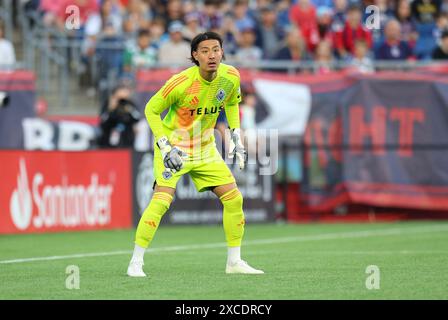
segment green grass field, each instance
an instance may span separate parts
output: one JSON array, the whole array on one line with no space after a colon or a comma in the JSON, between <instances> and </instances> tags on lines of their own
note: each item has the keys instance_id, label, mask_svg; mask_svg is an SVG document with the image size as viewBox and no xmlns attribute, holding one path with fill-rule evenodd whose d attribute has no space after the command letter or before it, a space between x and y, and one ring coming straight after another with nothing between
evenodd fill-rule
<instances>
[{"instance_id":1,"label":"green grass field","mask_svg":"<svg viewBox=\"0 0 448 320\"><path fill-rule=\"evenodd\" d=\"M226 254L223 232L221 226L173 227L161 226L150 250L145 257L145 269L149 278L130 278L125 275L133 244L134 230L45 234L41 235L0 235L0 299L295 299L448 299L448 222L408 222L406 223L371 224L247 225L243 248L243 258L255 267L265 270L265 275L228 275L224 273ZM70 290L66 288L66 268L70 265L77 265L80 271L80 290ZM370 265L377 265L380 271L380 289L368 290L365 283L368 276L365 269Z\"/></svg>"}]
</instances>

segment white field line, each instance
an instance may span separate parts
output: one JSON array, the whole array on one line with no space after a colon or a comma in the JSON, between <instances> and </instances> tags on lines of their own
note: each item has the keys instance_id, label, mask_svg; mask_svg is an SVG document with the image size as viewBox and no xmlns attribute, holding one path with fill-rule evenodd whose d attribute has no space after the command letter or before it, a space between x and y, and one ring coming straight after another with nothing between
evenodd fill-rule
<instances>
[{"instance_id":1,"label":"white field line","mask_svg":"<svg viewBox=\"0 0 448 320\"><path fill-rule=\"evenodd\" d=\"M243 246L254 245L290 243L291 242L301 242L327 240L347 239L354 238L360 238L378 236L392 236L423 233L434 232L448 232L448 224L436 225L421 227L397 228L380 229L376 230L350 232L332 233L291 237L286 237L256 240L243 241ZM8 260L0 260L0 264L9 264L30 262L59 260L81 258L109 256L120 255L128 255L132 254L132 250L120 250L118 251L72 254L68 255L40 257L25 258ZM175 246L171 246L156 248L151 248L146 250L147 253L194 250L199 249L222 248L226 247L226 243L220 242L218 243L202 244Z\"/></svg>"}]
</instances>

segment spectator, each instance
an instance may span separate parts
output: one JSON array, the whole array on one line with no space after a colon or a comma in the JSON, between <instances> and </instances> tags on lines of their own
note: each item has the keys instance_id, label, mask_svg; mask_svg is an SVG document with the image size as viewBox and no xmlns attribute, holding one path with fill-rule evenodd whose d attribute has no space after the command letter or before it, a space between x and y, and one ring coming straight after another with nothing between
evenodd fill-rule
<instances>
[{"instance_id":1,"label":"spectator","mask_svg":"<svg viewBox=\"0 0 448 320\"><path fill-rule=\"evenodd\" d=\"M39 3L39 11L41 11L42 15L42 20L43 24L47 27L56 27L58 15L61 9L60 8L63 3L63 0L40 0Z\"/></svg>"},{"instance_id":2,"label":"spectator","mask_svg":"<svg viewBox=\"0 0 448 320\"><path fill-rule=\"evenodd\" d=\"M325 40L326 41L332 46L332 35L331 31L332 17L333 13L331 8L329 7L319 7L317 10L317 20L318 36L320 40L321 41Z\"/></svg>"},{"instance_id":3,"label":"spectator","mask_svg":"<svg viewBox=\"0 0 448 320\"><path fill-rule=\"evenodd\" d=\"M99 62L99 84L110 76L116 77L121 75L123 59L122 38L122 17L120 13L113 10L113 0L102 0L99 13L93 14L87 20L85 28L85 32L87 37L85 43L85 51L88 57L96 53L96 58Z\"/></svg>"},{"instance_id":4,"label":"spectator","mask_svg":"<svg viewBox=\"0 0 448 320\"><path fill-rule=\"evenodd\" d=\"M167 42L162 43L159 50L159 54L158 61L163 64L186 64L190 55L190 44L184 40L182 35L182 31L184 27L180 21L175 21L170 24L168 29L170 38Z\"/></svg>"},{"instance_id":5,"label":"spectator","mask_svg":"<svg viewBox=\"0 0 448 320\"><path fill-rule=\"evenodd\" d=\"M383 33L385 25L387 21L394 17L394 11L391 7L390 0L374 0L373 3L379 10L379 28L371 28L370 30L372 37L373 47L376 48L382 43L384 39L384 35ZM370 12L366 12L363 20L364 20L373 13Z\"/></svg>"},{"instance_id":6,"label":"spectator","mask_svg":"<svg viewBox=\"0 0 448 320\"><path fill-rule=\"evenodd\" d=\"M437 17L436 22L436 28L434 29L433 36L436 43L439 43L441 38L441 34L446 30L448 30L448 14L441 14Z\"/></svg>"},{"instance_id":7,"label":"spectator","mask_svg":"<svg viewBox=\"0 0 448 320\"><path fill-rule=\"evenodd\" d=\"M241 64L245 64L258 61L262 59L263 54L262 50L255 45L255 31L252 27L248 25L241 30L240 40L239 43L239 47L235 55L235 61Z\"/></svg>"},{"instance_id":8,"label":"spectator","mask_svg":"<svg viewBox=\"0 0 448 320\"><path fill-rule=\"evenodd\" d=\"M302 35L299 29L295 26L291 26L287 33L286 38L286 44L281 48L279 50L274 58L276 60L285 60L298 61L306 59L307 55L306 54L306 45Z\"/></svg>"},{"instance_id":9,"label":"spectator","mask_svg":"<svg viewBox=\"0 0 448 320\"><path fill-rule=\"evenodd\" d=\"M134 126L140 119L141 115L132 99L132 93L129 87L123 85L119 85L113 90L109 99L103 104L100 116L100 125L101 133L98 140L98 146L109 148L114 148L118 147L123 148L133 148L135 136Z\"/></svg>"},{"instance_id":10,"label":"spectator","mask_svg":"<svg viewBox=\"0 0 448 320\"><path fill-rule=\"evenodd\" d=\"M334 39L335 47L337 51L338 57L342 59L347 58L354 53L354 42L359 39L362 39L366 41L370 48L372 45L372 39L370 31L362 25L362 14L361 9L358 5L354 4L349 7L347 13L347 19L343 31L335 32Z\"/></svg>"},{"instance_id":11,"label":"spectator","mask_svg":"<svg viewBox=\"0 0 448 320\"><path fill-rule=\"evenodd\" d=\"M11 41L7 40L5 37L5 31L3 22L0 19L0 70L8 69L12 69L13 68L15 63L16 63L15 52L14 47Z\"/></svg>"},{"instance_id":12,"label":"spectator","mask_svg":"<svg viewBox=\"0 0 448 320\"><path fill-rule=\"evenodd\" d=\"M186 26L182 32L184 38L190 41L198 34L204 32L205 30L200 26L199 21L199 13L195 11L187 13L184 18L186 25Z\"/></svg>"},{"instance_id":13,"label":"spectator","mask_svg":"<svg viewBox=\"0 0 448 320\"><path fill-rule=\"evenodd\" d=\"M315 60L316 64L315 66L315 70L314 70L316 74L324 74L329 73L331 72L333 68L332 63L333 65L333 58L331 45L329 41L322 40L316 47Z\"/></svg>"},{"instance_id":14,"label":"spectator","mask_svg":"<svg viewBox=\"0 0 448 320\"><path fill-rule=\"evenodd\" d=\"M225 51L227 58L232 58L236 54L238 47L237 37L239 34L234 23L232 15L228 12L223 18L222 26L219 33L223 38L224 53Z\"/></svg>"},{"instance_id":15,"label":"spectator","mask_svg":"<svg viewBox=\"0 0 448 320\"><path fill-rule=\"evenodd\" d=\"M363 40L356 40L355 43L354 55L350 62L350 64L353 68L355 70L362 73L371 73L375 71L372 59L369 56L369 48L367 43Z\"/></svg>"},{"instance_id":16,"label":"spectator","mask_svg":"<svg viewBox=\"0 0 448 320\"><path fill-rule=\"evenodd\" d=\"M326 7L330 8L333 7L333 0L312 0L313 5L317 8L322 7Z\"/></svg>"},{"instance_id":17,"label":"spectator","mask_svg":"<svg viewBox=\"0 0 448 320\"><path fill-rule=\"evenodd\" d=\"M166 7L166 13L165 17L164 17L167 24L168 25L175 21L182 21L184 16L183 9L182 1L180 0L168 0Z\"/></svg>"},{"instance_id":18,"label":"spectator","mask_svg":"<svg viewBox=\"0 0 448 320\"><path fill-rule=\"evenodd\" d=\"M113 4L112 0L102 0L100 10L100 12L91 14L86 22L85 27L85 32L86 38L84 42L84 51L87 56L92 56L95 52L97 42L103 38L109 38L117 36L121 34L122 30L122 18L120 14L113 11Z\"/></svg>"},{"instance_id":19,"label":"spectator","mask_svg":"<svg viewBox=\"0 0 448 320\"><path fill-rule=\"evenodd\" d=\"M397 19L401 25L401 40L408 42L411 47L414 47L418 36L416 25L414 21L411 16L411 8L409 0L399 0L397 4L395 15Z\"/></svg>"},{"instance_id":20,"label":"spectator","mask_svg":"<svg viewBox=\"0 0 448 320\"><path fill-rule=\"evenodd\" d=\"M200 19L200 23L201 27L207 30L211 30L220 29L222 26L222 21L223 17L219 7L220 1L218 0L205 0L204 5Z\"/></svg>"},{"instance_id":21,"label":"spectator","mask_svg":"<svg viewBox=\"0 0 448 320\"><path fill-rule=\"evenodd\" d=\"M285 30L289 27L290 23L289 16L289 11L291 4L291 0L279 0L276 5L277 19L278 25L284 30Z\"/></svg>"},{"instance_id":22,"label":"spectator","mask_svg":"<svg viewBox=\"0 0 448 320\"><path fill-rule=\"evenodd\" d=\"M151 37L149 31L145 29L139 30L137 41L134 45L127 47L124 54L124 72L130 73L134 71L139 68L146 67L150 67L155 65L157 61L157 49L151 45Z\"/></svg>"},{"instance_id":23,"label":"spectator","mask_svg":"<svg viewBox=\"0 0 448 320\"><path fill-rule=\"evenodd\" d=\"M440 11L440 12L444 14L448 14L448 0L443 0L441 4Z\"/></svg>"},{"instance_id":24,"label":"spectator","mask_svg":"<svg viewBox=\"0 0 448 320\"><path fill-rule=\"evenodd\" d=\"M156 16L152 21L149 28L150 33L152 37L151 43L156 49L160 49L161 44L169 40L169 35L165 34L166 26L165 21L163 18L159 17Z\"/></svg>"},{"instance_id":25,"label":"spectator","mask_svg":"<svg viewBox=\"0 0 448 320\"><path fill-rule=\"evenodd\" d=\"M296 25L300 29L303 36L306 42L308 51L313 52L319 40L317 28L316 9L310 0L298 0L296 5L291 6L289 13L289 18L292 24Z\"/></svg>"},{"instance_id":26,"label":"spectator","mask_svg":"<svg viewBox=\"0 0 448 320\"><path fill-rule=\"evenodd\" d=\"M412 15L419 23L424 24L434 24L437 16L440 12L441 4L441 0L414 0L411 5L412 11Z\"/></svg>"},{"instance_id":27,"label":"spectator","mask_svg":"<svg viewBox=\"0 0 448 320\"><path fill-rule=\"evenodd\" d=\"M184 17L184 21L186 15L194 12L199 13L199 11L198 6L196 1L188 0L183 0L182 9Z\"/></svg>"},{"instance_id":28,"label":"spectator","mask_svg":"<svg viewBox=\"0 0 448 320\"><path fill-rule=\"evenodd\" d=\"M439 46L434 50L432 54L432 58L435 60L448 60L448 30L446 30L442 33Z\"/></svg>"},{"instance_id":29,"label":"spectator","mask_svg":"<svg viewBox=\"0 0 448 320\"><path fill-rule=\"evenodd\" d=\"M260 9L260 18L261 20L256 31L256 45L263 50L263 57L267 59L272 59L275 55L280 45L284 38L284 33L282 29L277 25L277 19L276 12L274 6L270 5Z\"/></svg>"},{"instance_id":30,"label":"spectator","mask_svg":"<svg viewBox=\"0 0 448 320\"><path fill-rule=\"evenodd\" d=\"M243 29L247 28L249 26L254 29L255 27L255 20L249 15L248 10L248 1L246 0L236 0L234 6L233 10L234 16L235 25L237 29L239 32L243 32Z\"/></svg>"},{"instance_id":31,"label":"spectator","mask_svg":"<svg viewBox=\"0 0 448 320\"><path fill-rule=\"evenodd\" d=\"M376 59L381 60L405 60L413 58L413 53L412 49L407 42L401 40L401 26L397 20L390 20L385 27L385 39L382 45L378 49L376 53Z\"/></svg>"},{"instance_id":32,"label":"spectator","mask_svg":"<svg viewBox=\"0 0 448 320\"><path fill-rule=\"evenodd\" d=\"M149 28L150 22L153 17L148 3L141 0L129 0L126 7L126 11L123 17L124 22L123 27L126 33L135 37L139 30Z\"/></svg>"},{"instance_id":33,"label":"spectator","mask_svg":"<svg viewBox=\"0 0 448 320\"><path fill-rule=\"evenodd\" d=\"M344 29L346 18L346 13L348 5L347 0L334 0L334 7L331 28L333 33L340 32Z\"/></svg>"}]
</instances>

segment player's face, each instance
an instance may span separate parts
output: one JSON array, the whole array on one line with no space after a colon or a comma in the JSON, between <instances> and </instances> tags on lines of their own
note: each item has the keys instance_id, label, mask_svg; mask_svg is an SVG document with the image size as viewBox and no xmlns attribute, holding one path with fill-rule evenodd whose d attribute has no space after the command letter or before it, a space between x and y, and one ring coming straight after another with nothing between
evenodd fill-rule
<instances>
[{"instance_id":1,"label":"player's face","mask_svg":"<svg viewBox=\"0 0 448 320\"><path fill-rule=\"evenodd\" d=\"M200 42L198 46L197 51L193 52L193 56L199 63L199 67L206 72L213 72L217 70L222 59L223 51L218 40L211 39Z\"/></svg>"}]
</instances>

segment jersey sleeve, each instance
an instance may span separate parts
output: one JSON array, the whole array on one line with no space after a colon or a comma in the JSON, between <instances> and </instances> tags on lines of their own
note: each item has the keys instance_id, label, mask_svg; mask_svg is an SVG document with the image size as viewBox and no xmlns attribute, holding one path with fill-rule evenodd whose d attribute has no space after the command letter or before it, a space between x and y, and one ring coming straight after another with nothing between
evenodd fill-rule
<instances>
[{"instance_id":1,"label":"jersey sleeve","mask_svg":"<svg viewBox=\"0 0 448 320\"><path fill-rule=\"evenodd\" d=\"M163 128L163 124L160 115L163 111L172 106L176 104L179 98L179 91L175 89L180 83L186 80L186 76L180 75L176 75L169 79L165 84L149 101L146 105L145 110L145 115L152 131L155 137L156 141L161 137L165 135Z\"/></svg>"},{"instance_id":2,"label":"jersey sleeve","mask_svg":"<svg viewBox=\"0 0 448 320\"><path fill-rule=\"evenodd\" d=\"M230 129L239 128L240 126L239 107L239 103L242 101L240 85L240 77L238 71L233 67L229 72L230 76L234 78L232 82L234 83L234 87L230 96L229 97L227 102L225 106L225 111L227 119Z\"/></svg>"}]
</instances>

